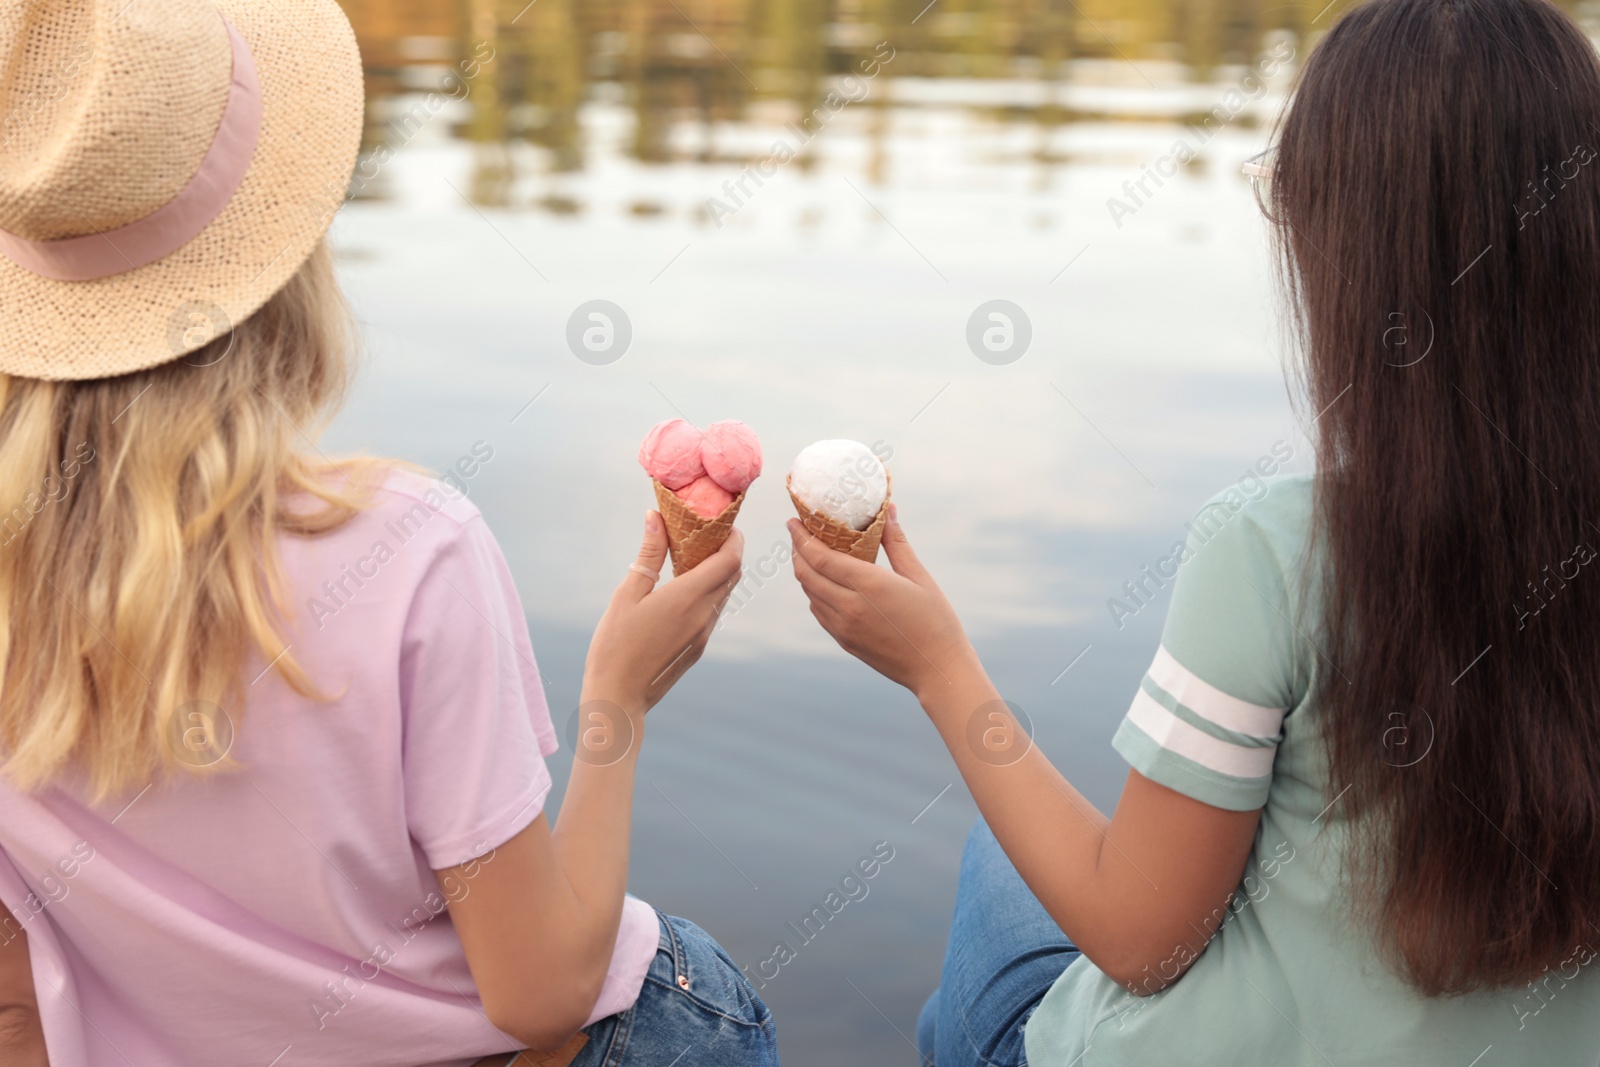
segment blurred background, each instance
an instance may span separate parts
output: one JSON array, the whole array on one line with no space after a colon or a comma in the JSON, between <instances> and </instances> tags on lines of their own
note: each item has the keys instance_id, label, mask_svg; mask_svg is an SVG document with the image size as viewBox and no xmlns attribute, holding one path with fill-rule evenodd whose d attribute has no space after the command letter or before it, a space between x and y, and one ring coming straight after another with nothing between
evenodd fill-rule
<instances>
[{"instance_id":1,"label":"blurred background","mask_svg":"<svg viewBox=\"0 0 1600 1067\"><path fill-rule=\"evenodd\" d=\"M1266 146L1296 69L1346 5L1228 0L345 0L366 61L368 108L362 162L331 236L369 355L360 389L328 434L331 447L397 455L442 470L477 447L493 455L466 484L502 543L522 593L558 731L572 723L587 635L633 554L652 491L634 456L643 434L662 418L743 419L761 434L768 465L741 512L748 572L703 663L653 713L638 780L631 891L708 928L749 972L775 1015L786 1064L913 1064L915 1013L938 979L962 842L977 812L916 702L835 648L814 623L780 553L791 508L782 481L794 453L815 439L853 437L886 453L907 532L960 611L1001 692L1032 720L1036 743L1108 814L1127 772L1108 742L1156 646L1171 584L1146 577L1203 502L1276 448L1293 450L1284 477L1311 470L1303 412L1286 386L1267 237L1240 163ZM893 856L818 933L798 925L874 849ZM554 756L559 792L571 755Z\"/></svg>"}]
</instances>

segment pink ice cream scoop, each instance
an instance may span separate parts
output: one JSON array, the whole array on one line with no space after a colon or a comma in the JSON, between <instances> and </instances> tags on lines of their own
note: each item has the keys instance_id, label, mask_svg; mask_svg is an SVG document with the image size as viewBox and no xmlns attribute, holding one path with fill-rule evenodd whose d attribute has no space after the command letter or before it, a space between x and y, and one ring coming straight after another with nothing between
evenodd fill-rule
<instances>
[{"instance_id":1,"label":"pink ice cream scoop","mask_svg":"<svg viewBox=\"0 0 1600 1067\"><path fill-rule=\"evenodd\" d=\"M702 459L702 433L684 419L676 418L659 423L651 429L642 443L638 456L639 461L649 475L674 491L681 489L706 474Z\"/></svg>"},{"instance_id":2,"label":"pink ice cream scoop","mask_svg":"<svg viewBox=\"0 0 1600 1067\"><path fill-rule=\"evenodd\" d=\"M675 491L676 495L700 517L708 519L717 517L733 500L736 494L732 493L708 476L702 476Z\"/></svg>"},{"instance_id":3,"label":"pink ice cream scoop","mask_svg":"<svg viewBox=\"0 0 1600 1067\"><path fill-rule=\"evenodd\" d=\"M757 436L748 426L738 420L725 420L710 424L705 430L701 441L699 457L707 476L723 489L734 495L745 491L762 470L762 454Z\"/></svg>"}]
</instances>

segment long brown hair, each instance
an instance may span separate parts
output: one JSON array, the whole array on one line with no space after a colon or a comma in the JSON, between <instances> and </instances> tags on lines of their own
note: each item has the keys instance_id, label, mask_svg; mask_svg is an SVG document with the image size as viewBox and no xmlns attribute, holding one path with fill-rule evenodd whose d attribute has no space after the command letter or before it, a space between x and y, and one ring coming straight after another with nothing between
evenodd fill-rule
<instances>
[{"instance_id":1,"label":"long brown hair","mask_svg":"<svg viewBox=\"0 0 1600 1067\"><path fill-rule=\"evenodd\" d=\"M1528 982L1596 936L1600 910L1600 564L1600 322L1600 69L1593 47L1565 15L1544 0L1373 0L1344 16L1309 57L1281 126L1266 203L1282 259L1318 449L1316 528L1326 563L1324 613L1315 641L1332 788L1353 821L1346 868L1355 904L1406 981L1428 996Z\"/></svg>"},{"instance_id":2,"label":"long brown hair","mask_svg":"<svg viewBox=\"0 0 1600 1067\"><path fill-rule=\"evenodd\" d=\"M196 352L148 370L114 378L56 383L0 375L0 509L0 583L0 754L8 780L21 788L37 788L74 766L95 798L139 787L163 767L196 773L228 767L227 746L208 717L191 730L181 710L199 700L233 718L242 705L244 659L252 651L302 695L319 696L282 632L288 609L276 561L275 538L280 534L315 535L339 526L367 503L383 463L362 457L336 462L303 451L341 402L353 368L349 320L326 246L320 245L293 279L254 314Z\"/></svg>"}]
</instances>

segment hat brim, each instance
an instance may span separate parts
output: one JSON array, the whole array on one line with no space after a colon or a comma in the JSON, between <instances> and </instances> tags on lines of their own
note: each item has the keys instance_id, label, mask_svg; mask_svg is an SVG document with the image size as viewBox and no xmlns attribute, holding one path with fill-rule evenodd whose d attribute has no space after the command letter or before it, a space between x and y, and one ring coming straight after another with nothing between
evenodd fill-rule
<instances>
[{"instance_id":1,"label":"hat brim","mask_svg":"<svg viewBox=\"0 0 1600 1067\"><path fill-rule=\"evenodd\" d=\"M364 121L363 77L358 47L350 23L335 0L216 0L216 6L245 40L254 59L263 98L260 135L247 172L227 205L200 234L180 249L146 266L93 281L57 281L40 276L0 256L0 312L6 327L0 343L0 373L48 380L79 380L122 375L175 360L223 334L257 310L294 275L322 238L346 195L360 145Z\"/></svg>"}]
</instances>

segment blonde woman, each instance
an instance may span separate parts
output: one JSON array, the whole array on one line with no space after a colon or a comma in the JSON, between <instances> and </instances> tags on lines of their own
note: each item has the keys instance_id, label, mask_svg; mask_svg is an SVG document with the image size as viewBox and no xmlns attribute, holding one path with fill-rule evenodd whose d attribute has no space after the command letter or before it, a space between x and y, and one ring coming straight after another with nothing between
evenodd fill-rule
<instances>
[{"instance_id":1,"label":"blonde woman","mask_svg":"<svg viewBox=\"0 0 1600 1067\"><path fill-rule=\"evenodd\" d=\"M692 1047L693 1064L777 1064L772 1018L736 968L703 931L625 894L633 776L648 710L698 657L740 565L740 536L689 575L656 589L666 543L658 515L647 516L643 547L595 633L582 681L588 730L556 822L545 819L556 738L516 592L498 546L471 502L428 477L375 460L328 461L311 442L339 403L351 369L347 321L322 235L352 172L362 125L361 73L352 32L333 0L25 0L0 27L5 148L0 168L0 663L0 1041L5 1064L56 1064L463 1066L531 1047L549 1064L666 1064Z\"/></svg>"}]
</instances>

